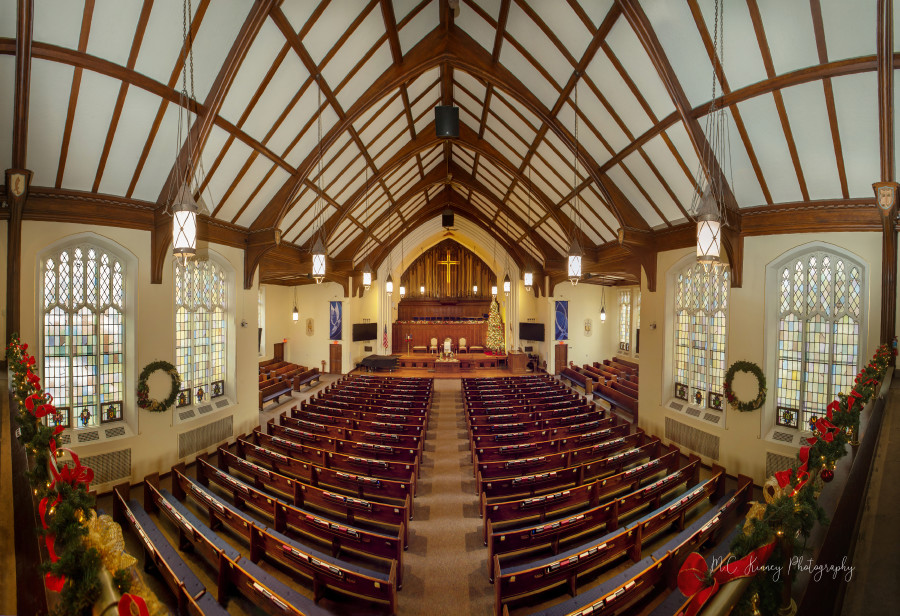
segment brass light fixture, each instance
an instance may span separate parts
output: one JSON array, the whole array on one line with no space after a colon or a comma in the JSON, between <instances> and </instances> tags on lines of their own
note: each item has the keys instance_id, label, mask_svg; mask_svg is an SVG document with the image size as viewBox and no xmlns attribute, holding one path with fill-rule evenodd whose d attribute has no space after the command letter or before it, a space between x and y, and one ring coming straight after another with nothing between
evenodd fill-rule
<instances>
[{"instance_id":1,"label":"brass light fixture","mask_svg":"<svg viewBox=\"0 0 900 616\"><path fill-rule=\"evenodd\" d=\"M602 294L601 304L600 317L601 323L606 321L607 316L605 309L605 286L601 286Z\"/></svg>"},{"instance_id":2,"label":"brass light fixture","mask_svg":"<svg viewBox=\"0 0 900 616\"><path fill-rule=\"evenodd\" d=\"M532 291L533 283L533 273L531 270L531 261L530 257L527 257L528 263L527 262L523 277L524 287L525 291L530 293ZM531 167L529 166L528 171L529 175L528 198L528 203L527 216L528 220L527 229L531 229L530 219L531 201Z\"/></svg>"},{"instance_id":3,"label":"brass light fixture","mask_svg":"<svg viewBox=\"0 0 900 616\"><path fill-rule=\"evenodd\" d=\"M299 319L299 314L297 298L297 290L295 285L294 290L294 307L292 313L292 320L296 323Z\"/></svg>"},{"instance_id":4,"label":"brass light fixture","mask_svg":"<svg viewBox=\"0 0 900 616\"><path fill-rule=\"evenodd\" d=\"M324 211L322 177L322 161L323 157L322 144L322 102L321 75L317 75L316 80L318 88L318 106L317 110L318 146L319 153L318 160L318 191L316 217L319 221L319 227L316 232L316 239L312 248L312 274L317 284L321 284L326 275L326 269L327 253L321 237L323 222L321 218Z\"/></svg>"},{"instance_id":5,"label":"brass light fixture","mask_svg":"<svg viewBox=\"0 0 900 616\"><path fill-rule=\"evenodd\" d=\"M573 287L580 280L582 273L582 263L583 253L577 236L578 226L578 196L577 192L578 178L577 170L578 166L578 88L576 80L574 101L575 123L574 127L575 149L574 156L573 195L574 203L571 207L572 213L572 236L567 259L567 276Z\"/></svg>"}]
</instances>

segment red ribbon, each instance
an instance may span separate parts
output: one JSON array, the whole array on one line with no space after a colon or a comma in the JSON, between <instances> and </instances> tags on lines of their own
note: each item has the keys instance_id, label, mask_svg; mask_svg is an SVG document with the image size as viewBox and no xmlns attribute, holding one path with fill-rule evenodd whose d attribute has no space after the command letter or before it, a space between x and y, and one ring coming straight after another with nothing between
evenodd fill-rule
<instances>
[{"instance_id":1,"label":"red ribbon","mask_svg":"<svg viewBox=\"0 0 900 616\"><path fill-rule=\"evenodd\" d=\"M686 596L691 598L684 616L695 616L701 609L708 599L715 595L721 585L738 578L753 576L769 559L775 546L775 541L755 550L740 560L726 563L710 576L708 566L704 558L699 554L694 552L689 555L682 566L677 578L678 588Z\"/></svg>"},{"instance_id":2,"label":"red ribbon","mask_svg":"<svg viewBox=\"0 0 900 616\"><path fill-rule=\"evenodd\" d=\"M149 611L143 598L132 594L126 593L120 599L117 610L118 616L149 616Z\"/></svg>"}]
</instances>

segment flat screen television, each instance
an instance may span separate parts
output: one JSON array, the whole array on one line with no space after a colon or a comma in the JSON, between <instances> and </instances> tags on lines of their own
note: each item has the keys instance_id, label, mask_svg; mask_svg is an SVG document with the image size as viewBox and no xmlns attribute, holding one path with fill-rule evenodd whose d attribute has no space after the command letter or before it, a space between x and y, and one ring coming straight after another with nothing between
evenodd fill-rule
<instances>
[{"instance_id":1,"label":"flat screen television","mask_svg":"<svg viewBox=\"0 0 900 616\"><path fill-rule=\"evenodd\" d=\"M378 332L377 323L360 323L352 325L352 341L362 341L377 340L378 336Z\"/></svg>"},{"instance_id":2,"label":"flat screen television","mask_svg":"<svg viewBox=\"0 0 900 616\"><path fill-rule=\"evenodd\" d=\"M519 322L519 337L521 340L536 341L545 341L545 328L543 323L537 323Z\"/></svg>"}]
</instances>

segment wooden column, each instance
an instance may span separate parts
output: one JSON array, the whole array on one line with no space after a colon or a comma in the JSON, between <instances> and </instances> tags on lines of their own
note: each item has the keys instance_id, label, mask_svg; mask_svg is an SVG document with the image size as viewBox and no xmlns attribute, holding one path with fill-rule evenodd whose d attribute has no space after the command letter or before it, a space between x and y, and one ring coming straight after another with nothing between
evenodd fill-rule
<instances>
[{"instance_id":1,"label":"wooden column","mask_svg":"<svg viewBox=\"0 0 900 616\"><path fill-rule=\"evenodd\" d=\"M8 223L7 252L7 296L6 341L8 341L12 333L18 332L20 327L20 310L21 246L22 216L32 176L32 172L28 170L11 169L6 171L6 183L8 192L6 198L10 212Z\"/></svg>"},{"instance_id":2,"label":"wooden column","mask_svg":"<svg viewBox=\"0 0 900 616\"><path fill-rule=\"evenodd\" d=\"M896 333L897 283L897 233L895 228L897 191L898 186L895 182L894 172L893 63L893 0L878 0L877 33L877 70L878 86L881 181L874 184L877 202L883 214L882 292L880 342L890 342Z\"/></svg>"}]
</instances>

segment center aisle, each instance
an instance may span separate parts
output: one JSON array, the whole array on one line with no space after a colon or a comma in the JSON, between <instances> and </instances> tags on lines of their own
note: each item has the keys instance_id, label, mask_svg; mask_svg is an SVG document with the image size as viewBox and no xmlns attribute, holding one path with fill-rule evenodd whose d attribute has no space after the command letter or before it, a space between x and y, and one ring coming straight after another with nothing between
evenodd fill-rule
<instances>
[{"instance_id":1,"label":"center aisle","mask_svg":"<svg viewBox=\"0 0 900 616\"><path fill-rule=\"evenodd\" d=\"M436 379L420 480L410 532L409 550L405 556L404 586L399 594L397 616L428 614L435 616L465 614L488 615L493 609L493 590L487 579L486 553L481 538L481 527L462 402L461 380L457 379Z\"/></svg>"}]
</instances>

